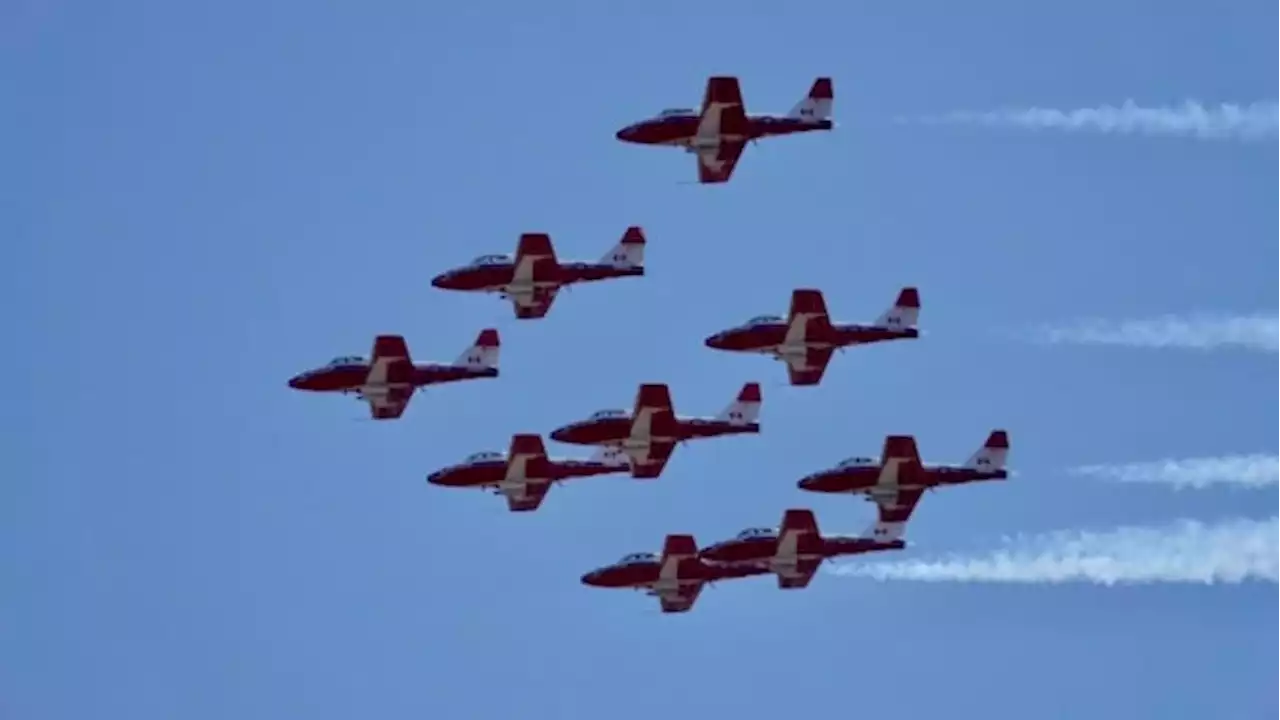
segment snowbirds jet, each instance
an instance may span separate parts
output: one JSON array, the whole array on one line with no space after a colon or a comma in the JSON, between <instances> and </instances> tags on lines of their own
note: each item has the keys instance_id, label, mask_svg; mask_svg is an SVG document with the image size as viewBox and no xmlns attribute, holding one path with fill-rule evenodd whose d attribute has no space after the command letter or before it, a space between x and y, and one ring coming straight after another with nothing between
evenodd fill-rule
<instances>
[{"instance_id":1,"label":"snowbirds jet","mask_svg":"<svg viewBox=\"0 0 1280 720\"><path fill-rule=\"evenodd\" d=\"M807 588L822 561L838 556L905 548L901 537L905 522L887 522L882 511L880 519L861 537L830 536L822 537L813 512L807 509L787 509L784 514L779 528L749 528L739 533L735 538L706 547L698 553L702 559L717 566L756 567L776 574L779 589Z\"/></svg>"},{"instance_id":2,"label":"snowbirds jet","mask_svg":"<svg viewBox=\"0 0 1280 720\"><path fill-rule=\"evenodd\" d=\"M700 113L690 109L667 109L653 117L628 126L617 132L617 139L630 143L680 147L697 156L699 180L702 184L723 183L730 179L747 143L761 138L832 129L833 87L831 79L826 76L816 79L807 95L785 116L747 115L738 79L729 75L708 78Z\"/></svg>"},{"instance_id":3,"label":"snowbirds jet","mask_svg":"<svg viewBox=\"0 0 1280 720\"><path fill-rule=\"evenodd\" d=\"M913 339L919 336L917 325L920 309L919 291L913 287L906 287L900 291L893 305L870 324L832 322L822 292L815 289L794 289L792 294L788 316L758 316L742 325L719 332L705 339L705 345L718 350L766 354L787 363L790 381L792 386L814 386L820 383L835 350L847 347L901 339Z\"/></svg>"},{"instance_id":4,"label":"snowbirds jet","mask_svg":"<svg viewBox=\"0 0 1280 720\"><path fill-rule=\"evenodd\" d=\"M395 420L403 414L415 390L430 385L482 378L497 378L500 340L497 329L488 328L481 331L473 344L464 351L454 363L414 363L404 338L399 335L380 335L375 338L371 359L355 356L338 357L324 366L304 372L288 380L289 387L300 390L351 394L368 403L373 420Z\"/></svg>"},{"instance_id":5,"label":"snowbirds jet","mask_svg":"<svg viewBox=\"0 0 1280 720\"><path fill-rule=\"evenodd\" d=\"M590 418L555 429L550 435L551 440L567 444L615 446L619 448L630 458L633 478L650 479L660 476L676 444L692 439L743 434L758 434L760 430L758 418L762 401L760 385L752 381L744 384L736 399L714 418L676 416L674 412L668 385L650 383L639 386L632 413L620 409L597 411Z\"/></svg>"},{"instance_id":6,"label":"snowbirds jet","mask_svg":"<svg viewBox=\"0 0 1280 720\"><path fill-rule=\"evenodd\" d=\"M511 301L517 319L538 319L545 316L554 302L560 289L573 284L644 275L644 249L646 241L642 228L633 225L627 229L618 243L597 262L559 261L549 235L542 233L525 233L520 236L514 257L503 254L481 255L468 265L452 269L434 277L431 283L436 288L460 291L495 293Z\"/></svg>"},{"instance_id":7,"label":"snowbirds jet","mask_svg":"<svg viewBox=\"0 0 1280 720\"><path fill-rule=\"evenodd\" d=\"M665 540L661 556L650 553L636 553L625 556L617 563L594 570L583 575L580 581L587 586L606 588L629 588L646 591L647 595L659 597L662 613L683 613L692 608L704 586L726 579L765 574L769 571L753 566L716 566L700 560L694 536L688 535L668 535Z\"/></svg>"},{"instance_id":8,"label":"snowbirds jet","mask_svg":"<svg viewBox=\"0 0 1280 720\"><path fill-rule=\"evenodd\" d=\"M890 516L904 522L912 510L924 491L944 486L991 480L1005 480L1008 476L1005 466L1010 447L1008 433L1004 430L993 430L982 446L962 465L925 465L921 460L914 437L906 435L888 436L885 440L880 461L865 457L853 457L843 461L833 468L818 471L803 478L797 482L799 489L813 492L862 494L879 505L883 512L898 510L899 514Z\"/></svg>"},{"instance_id":9,"label":"snowbirds jet","mask_svg":"<svg viewBox=\"0 0 1280 720\"><path fill-rule=\"evenodd\" d=\"M629 471L628 457L618 448L601 446L591 458L586 460L548 458L542 437L535 434L518 434L513 436L507 453L483 452L472 454L463 463L444 468L428 476L427 481L432 484L451 487L476 487L490 489L495 494L505 496L511 512L527 512L537 510L552 484L571 478L580 478Z\"/></svg>"}]
</instances>

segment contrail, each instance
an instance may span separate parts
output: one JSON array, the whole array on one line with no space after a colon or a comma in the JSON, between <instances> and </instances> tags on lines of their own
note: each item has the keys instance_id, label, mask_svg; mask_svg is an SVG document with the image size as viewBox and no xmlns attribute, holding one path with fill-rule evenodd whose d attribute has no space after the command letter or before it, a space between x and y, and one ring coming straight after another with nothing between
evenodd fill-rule
<instances>
[{"instance_id":1,"label":"contrail","mask_svg":"<svg viewBox=\"0 0 1280 720\"><path fill-rule=\"evenodd\" d=\"M1218 485L1258 488L1276 486L1280 481L1280 457L1274 455L1249 454L1214 457L1163 460L1114 465L1090 465L1074 468L1071 472L1081 475L1123 482L1165 484L1178 488L1190 488L1201 489Z\"/></svg>"},{"instance_id":2,"label":"contrail","mask_svg":"<svg viewBox=\"0 0 1280 720\"><path fill-rule=\"evenodd\" d=\"M1207 349L1233 346L1262 351L1275 352L1280 348L1280 318L1274 315L1257 314L1244 316L1226 316L1200 315L1185 317L1169 315L1157 318L1114 321L1096 319L1082 320L1070 325L1041 327L1037 332L1039 339L1051 343L1096 344L1120 345L1134 347Z\"/></svg>"},{"instance_id":3,"label":"contrail","mask_svg":"<svg viewBox=\"0 0 1280 720\"><path fill-rule=\"evenodd\" d=\"M847 564L832 567L833 574L887 580L898 580L1043 584L1082 582L1104 585L1158 583L1238 584L1250 579L1277 583L1280 572L1280 524L1274 516L1267 521L1235 520L1213 525L1186 520L1166 527L1127 527L1105 532L1062 532L1037 537L1005 539L1005 548L982 557Z\"/></svg>"},{"instance_id":4,"label":"contrail","mask_svg":"<svg viewBox=\"0 0 1280 720\"><path fill-rule=\"evenodd\" d=\"M1195 101L1186 101L1181 106L1140 107L1132 100L1126 100L1122 105L1066 110L1033 107L1017 109L1009 108L985 112L960 111L920 120L932 124L970 124L1038 129L1052 128L1073 131L1089 130L1104 133L1185 136L1207 139L1261 140L1275 138L1280 132L1280 112L1276 101L1255 102L1248 105L1222 104L1215 107L1207 107Z\"/></svg>"}]
</instances>

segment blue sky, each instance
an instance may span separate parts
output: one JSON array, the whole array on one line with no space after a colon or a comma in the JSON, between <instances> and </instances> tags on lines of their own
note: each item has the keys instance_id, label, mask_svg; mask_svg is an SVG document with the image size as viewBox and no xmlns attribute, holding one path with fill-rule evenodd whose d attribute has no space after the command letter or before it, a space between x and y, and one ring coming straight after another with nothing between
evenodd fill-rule
<instances>
[{"instance_id":1,"label":"blue sky","mask_svg":"<svg viewBox=\"0 0 1280 720\"><path fill-rule=\"evenodd\" d=\"M912 556L977 549L1018 533L1274 516L1275 490L1175 492L1071 476L1072 465L1276 451L1274 353L1033 344L1024 329L1077 318L1271 312L1276 298L1275 144L894 123L892 118L1011 107L1275 100L1275 5L1087 1L1068 5L1004 2L810 3L805 11L745 9L740 3L279 3L19 2L0 8L0 88L18 103L0 118L0 230L10 250L1 270L11 352L0 364L19 400L6 406L4 494L0 514L0 716L33 720L75 718L620 717L848 715L1131 718L1265 717L1277 712L1275 584L1098 586L885 582L823 574L805 592L781 593L768 578L716 586L685 616L660 616L652 598L579 586L580 573L684 531L706 543L778 519L784 507L813 507L824 530L857 532L872 518L867 502L798 493L795 478L851 454L876 452L885 433L913 432L926 459L963 460L993 426L1011 430L1014 481L930 495L911 522ZM493 495L428 487L424 475L475 450L504 448L512 432L544 432L599 408L628 405L639 381L668 381L678 412L714 414L750 379L764 383L763 434L681 446L659 482L604 477L553 489L539 513L515 517ZM749 147L730 185L698 188L689 155L616 142L615 129L663 108L698 103L708 74L738 74L749 110L786 112L820 73L835 77L837 131ZM781 365L704 349L703 336L756 314L784 311L791 287L821 287L838 319L873 320L904 283L921 287L925 338L838 355L820 389L786 388ZM596 259L633 223L647 230L649 277L574 290L540 323L517 323L499 300L433 291L430 276L483 252L509 252L521 231L551 232L561 255ZM366 352L376 332L405 333L416 358L450 360L486 325L503 331L502 378L419 394L401 422L374 424L354 401L288 391L289 375L339 354Z\"/></svg>"}]
</instances>

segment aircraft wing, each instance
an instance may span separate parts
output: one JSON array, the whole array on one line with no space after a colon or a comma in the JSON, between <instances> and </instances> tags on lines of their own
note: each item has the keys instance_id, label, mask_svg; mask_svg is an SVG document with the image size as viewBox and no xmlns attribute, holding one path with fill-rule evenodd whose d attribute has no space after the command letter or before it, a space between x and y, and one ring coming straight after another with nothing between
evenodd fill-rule
<instances>
[{"instance_id":1,"label":"aircraft wing","mask_svg":"<svg viewBox=\"0 0 1280 720\"><path fill-rule=\"evenodd\" d=\"M360 397L369 403L371 417L376 420L398 419L406 409L414 391L412 359L404 337L397 335L379 335L375 339L371 356L370 370Z\"/></svg>"},{"instance_id":2,"label":"aircraft wing","mask_svg":"<svg viewBox=\"0 0 1280 720\"><path fill-rule=\"evenodd\" d=\"M504 494L511 512L529 512L537 510L546 496L551 486L548 482L525 482L510 490L504 490Z\"/></svg>"},{"instance_id":3,"label":"aircraft wing","mask_svg":"<svg viewBox=\"0 0 1280 720\"><path fill-rule=\"evenodd\" d=\"M784 356L788 366L789 379L791 386L812 386L820 383L831 360L834 352L833 348L807 348L804 354L797 354Z\"/></svg>"},{"instance_id":4,"label":"aircraft wing","mask_svg":"<svg viewBox=\"0 0 1280 720\"><path fill-rule=\"evenodd\" d=\"M525 293L515 293L510 295L516 317L520 319L536 319L544 317L550 310L558 294L559 288L551 286L549 287L535 287L532 291Z\"/></svg>"},{"instance_id":5,"label":"aircraft wing","mask_svg":"<svg viewBox=\"0 0 1280 720\"><path fill-rule=\"evenodd\" d=\"M372 419L379 420L388 420L400 418L407 407L414 391L414 387L390 387L381 392L364 392L361 397L368 403Z\"/></svg>"},{"instance_id":6,"label":"aircraft wing","mask_svg":"<svg viewBox=\"0 0 1280 720\"><path fill-rule=\"evenodd\" d=\"M648 447L647 453L638 453L631 456L632 466L632 477L638 479L652 479L660 476L672 454L676 443L669 440L651 440Z\"/></svg>"},{"instance_id":7,"label":"aircraft wing","mask_svg":"<svg viewBox=\"0 0 1280 720\"><path fill-rule=\"evenodd\" d=\"M676 420L669 390L665 384L645 383L639 387L635 402L629 440L638 441L633 451L628 452L632 460L632 477L637 478L655 478L659 476L670 458L676 443Z\"/></svg>"},{"instance_id":8,"label":"aircraft wing","mask_svg":"<svg viewBox=\"0 0 1280 720\"><path fill-rule=\"evenodd\" d=\"M907 523L924 493L924 489L920 488L913 489L901 490L891 495L873 497L878 507L878 516L881 523L888 524Z\"/></svg>"},{"instance_id":9,"label":"aircraft wing","mask_svg":"<svg viewBox=\"0 0 1280 720\"><path fill-rule=\"evenodd\" d=\"M778 587L784 589L797 589L807 587L810 583L821 563L821 559L801 559L793 564L781 566L776 569Z\"/></svg>"},{"instance_id":10,"label":"aircraft wing","mask_svg":"<svg viewBox=\"0 0 1280 720\"><path fill-rule=\"evenodd\" d=\"M708 79L700 114L699 124L696 132L698 144L699 183L723 183L729 180L745 147L749 125L738 78L730 76L716 76Z\"/></svg>"},{"instance_id":11,"label":"aircraft wing","mask_svg":"<svg viewBox=\"0 0 1280 720\"><path fill-rule=\"evenodd\" d=\"M658 595L663 613L679 613L686 612L692 609L703 588L703 583L679 585L675 590L659 592Z\"/></svg>"},{"instance_id":12,"label":"aircraft wing","mask_svg":"<svg viewBox=\"0 0 1280 720\"><path fill-rule=\"evenodd\" d=\"M746 142L741 140L722 140L718 146L699 150L697 154L699 182L705 184L725 183L730 179L746 146Z\"/></svg>"},{"instance_id":13,"label":"aircraft wing","mask_svg":"<svg viewBox=\"0 0 1280 720\"><path fill-rule=\"evenodd\" d=\"M880 463L881 477L878 484L867 493L880 508L883 517L884 512L889 511L902 515L900 521L904 521L910 515L923 492L921 488L899 488L902 478L920 470L921 462L915 439L911 436L886 436Z\"/></svg>"}]
</instances>

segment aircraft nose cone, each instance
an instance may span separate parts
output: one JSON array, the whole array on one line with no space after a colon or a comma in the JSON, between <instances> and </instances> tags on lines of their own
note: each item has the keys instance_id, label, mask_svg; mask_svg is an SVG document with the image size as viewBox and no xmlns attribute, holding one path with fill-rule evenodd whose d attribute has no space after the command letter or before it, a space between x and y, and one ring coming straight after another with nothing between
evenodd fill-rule
<instances>
[{"instance_id":1,"label":"aircraft nose cone","mask_svg":"<svg viewBox=\"0 0 1280 720\"><path fill-rule=\"evenodd\" d=\"M720 334L716 334L710 336L705 339L704 344L708 347L714 349L721 349L723 346L723 336Z\"/></svg>"},{"instance_id":2,"label":"aircraft nose cone","mask_svg":"<svg viewBox=\"0 0 1280 720\"><path fill-rule=\"evenodd\" d=\"M626 142L636 142L637 130L634 126L628 126L623 128L616 133L616 138L621 141Z\"/></svg>"},{"instance_id":3,"label":"aircraft nose cone","mask_svg":"<svg viewBox=\"0 0 1280 720\"><path fill-rule=\"evenodd\" d=\"M800 490L814 490L817 485L818 477L812 476L807 476L798 481L797 485Z\"/></svg>"},{"instance_id":4,"label":"aircraft nose cone","mask_svg":"<svg viewBox=\"0 0 1280 720\"><path fill-rule=\"evenodd\" d=\"M449 278L449 273L442 273L432 278L431 285L436 288L447 289Z\"/></svg>"},{"instance_id":5,"label":"aircraft nose cone","mask_svg":"<svg viewBox=\"0 0 1280 720\"><path fill-rule=\"evenodd\" d=\"M290 378L287 383L290 388L295 389L302 389L302 385L304 380L303 376L299 375Z\"/></svg>"},{"instance_id":6,"label":"aircraft nose cone","mask_svg":"<svg viewBox=\"0 0 1280 720\"><path fill-rule=\"evenodd\" d=\"M599 586L600 574L599 570L595 570L584 574L581 578L581 583L588 586Z\"/></svg>"},{"instance_id":7,"label":"aircraft nose cone","mask_svg":"<svg viewBox=\"0 0 1280 720\"><path fill-rule=\"evenodd\" d=\"M557 428L548 435L550 439L557 442L567 442L570 432L568 428Z\"/></svg>"}]
</instances>

